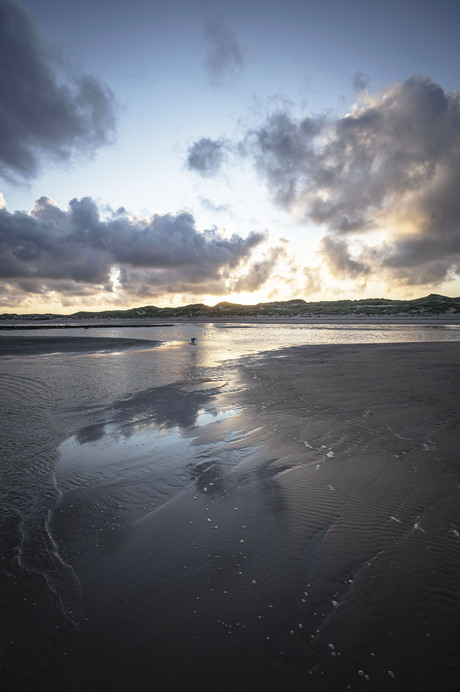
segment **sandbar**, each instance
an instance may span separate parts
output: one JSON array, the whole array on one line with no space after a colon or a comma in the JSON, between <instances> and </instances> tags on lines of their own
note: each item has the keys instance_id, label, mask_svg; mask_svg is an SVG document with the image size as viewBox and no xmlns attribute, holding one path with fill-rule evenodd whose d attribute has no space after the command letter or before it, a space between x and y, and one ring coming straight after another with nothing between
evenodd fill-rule
<instances>
[{"instance_id":1,"label":"sandbar","mask_svg":"<svg viewBox=\"0 0 460 692\"><path fill-rule=\"evenodd\" d=\"M29 336L25 337L5 336L0 336L0 356L36 355L40 354L59 353L109 351L137 348L150 348L160 343L157 341L128 338L94 337L69 337L58 335L60 336Z\"/></svg>"}]
</instances>

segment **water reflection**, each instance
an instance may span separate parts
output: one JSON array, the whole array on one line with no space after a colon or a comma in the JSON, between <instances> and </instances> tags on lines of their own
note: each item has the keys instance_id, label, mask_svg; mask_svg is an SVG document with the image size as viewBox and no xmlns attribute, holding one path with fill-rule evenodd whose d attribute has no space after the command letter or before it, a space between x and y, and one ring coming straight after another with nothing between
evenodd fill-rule
<instances>
[{"instance_id":1,"label":"water reflection","mask_svg":"<svg viewBox=\"0 0 460 692\"><path fill-rule=\"evenodd\" d=\"M67 517L68 525L75 524L74 507L84 508L77 521L84 521L85 509L91 506L90 515L94 524L94 513L107 518L110 514L110 524L114 527L133 522L138 522L194 483L198 492L220 497L225 491L225 472L216 460L209 458L210 450L226 443L228 430L219 428L211 435L216 443L203 446L197 438L206 430L218 426L239 413L235 407L218 407L214 401L223 383L208 382L196 383L189 391L178 385L141 392L111 408L111 420L85 427L61 444L56 478L63 493L58 513Z\"/></svg>"},{"instance_id":2,"label":"water reflection","mask_svg":"<svg viewBox=\"0 0 460 692\"><path fill-rule=\"evenodd\" d=\"M128 400L120 402L113 407L114 419L122 421L137 419L144 423L150 421L159 427L177 427L180 431L184 432L196 425L198 417L207 409L209 415L217 415L209 412L212 400L220 390L221 384L219 383L214 387L211 382L204 384L211 385L203 389L196 389L189 391L178 384L167 387L141 392L132 396Z\"/></svg>"}]
</instances>

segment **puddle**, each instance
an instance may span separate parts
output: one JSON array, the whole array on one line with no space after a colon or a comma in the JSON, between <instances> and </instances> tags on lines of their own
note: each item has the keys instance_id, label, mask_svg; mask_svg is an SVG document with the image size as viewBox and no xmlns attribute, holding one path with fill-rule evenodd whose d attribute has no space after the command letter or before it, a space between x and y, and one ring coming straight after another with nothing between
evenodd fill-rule
<instances>
[{"instance_id":1,"label":"puddle","mask_svg":"<svg viewBox=\"0 0 460 692\"><path fill-rule=\"evenodd\" d=\"M214 448L216 453L227 440L228 430L223 434L219 433L218 426L222 421L237 416L240 412L237 408L221 409L210 409L202 408L197 411L194 424L186 434L177 426L158 425L152 417L122 425L116 424L101 425L95 436L71 436L59 446L60 457L56 470L57 483L62 493L62 502L86 505L90 504L100 512L105 512L107 507L115 504L135 522L147 512L169 501L194 484L199 492L203 492L197 470L202 462L205 447L207 455ZM217 425L217 433L213 444L202 444L199 435L201 427L207 426L207 431L212 430L212 423Z\"/></svg>"}]
</instances>

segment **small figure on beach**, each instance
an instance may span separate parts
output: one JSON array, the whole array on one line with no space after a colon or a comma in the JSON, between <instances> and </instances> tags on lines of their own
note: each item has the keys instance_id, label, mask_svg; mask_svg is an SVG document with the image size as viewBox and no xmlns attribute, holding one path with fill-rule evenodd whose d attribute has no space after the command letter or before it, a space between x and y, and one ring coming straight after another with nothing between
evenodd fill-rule
<instances>
[{"instance_id":1,"label":"small figure on beach","mask_svg":"<svg viewBox=\"0 0 460 692\"><path fill-rule=\"evenodd\" d=\"M190 344L195 346L197 345L196 341L197 343L197 338L193 337L191 337L190 342Z\"/></svg>"}]
</instances>

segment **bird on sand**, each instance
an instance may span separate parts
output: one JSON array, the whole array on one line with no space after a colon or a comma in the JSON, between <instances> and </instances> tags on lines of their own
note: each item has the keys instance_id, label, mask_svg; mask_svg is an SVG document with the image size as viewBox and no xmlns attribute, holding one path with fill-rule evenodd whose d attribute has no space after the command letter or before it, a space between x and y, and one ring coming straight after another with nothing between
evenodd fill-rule
<instances>
[{"instance_id":1,"label":"bird on sand","mask_svg":"<svg viewBox=\"0 0 460 692\"><path fill-rule=\"evenodd\" d=\"M191 345L195 345L196 347L197 338L193 337L191 337L190 343Z\"/></svg>"}]
</instances>

